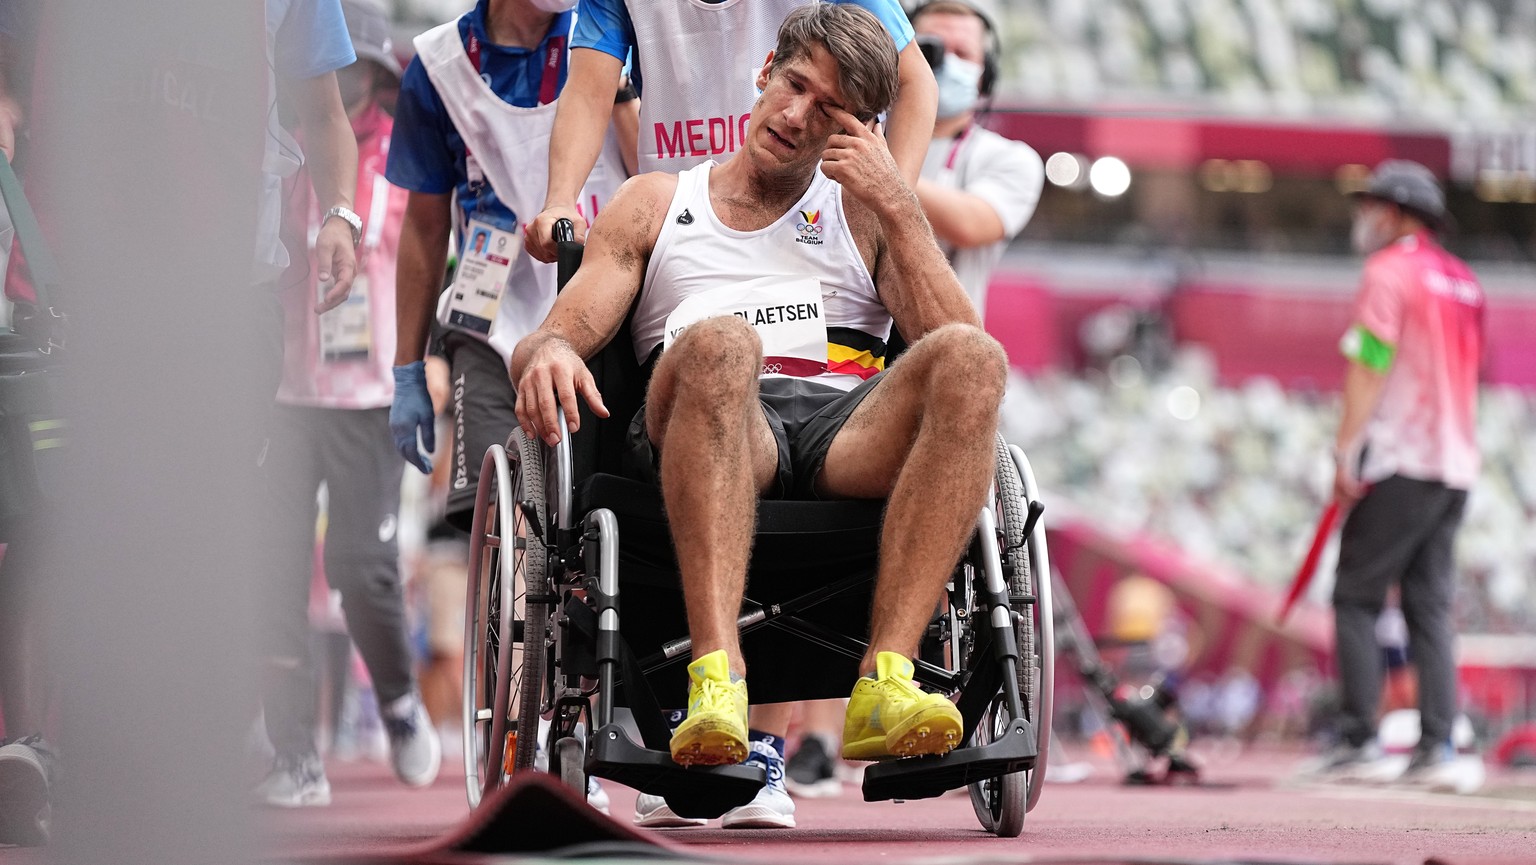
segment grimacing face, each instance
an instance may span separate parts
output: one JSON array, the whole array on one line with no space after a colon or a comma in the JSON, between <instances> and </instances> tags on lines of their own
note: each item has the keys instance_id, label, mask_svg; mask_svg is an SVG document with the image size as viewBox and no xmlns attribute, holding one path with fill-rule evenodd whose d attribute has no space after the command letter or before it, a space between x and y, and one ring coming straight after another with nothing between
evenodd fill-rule
<instances>
[{"instance_id":1,"label":"grimacing face","mask_svg":"<svg viewBox=\"0 0 1536 865\"><path fill-rule=\"evenodd\" d=\"M840 87L839 69L833 57L821 45L813 45L809 54L774 66L772 52L758 75L757 86L763 91L752 111L749 143L780 165L795 166L819 160L831 135L843 131L841 123L825 109L832 107L848 111L849 107Z\"/></svg>"}]
</instances>

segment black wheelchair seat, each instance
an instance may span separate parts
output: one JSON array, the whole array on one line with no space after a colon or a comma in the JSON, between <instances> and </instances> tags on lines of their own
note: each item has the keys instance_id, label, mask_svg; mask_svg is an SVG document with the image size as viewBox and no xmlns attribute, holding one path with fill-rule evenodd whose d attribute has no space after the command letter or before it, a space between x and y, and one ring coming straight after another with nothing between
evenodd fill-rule
<instances>
[{"instance_id":1,"label":"black wheelchair seat","mask_svg":"<svg viewBox=\"0 0 1536 865\"><path fill-rule=\"evenodd\" d=\"M743 650L749 671L749 694L753 704L847 696L857 675L857 659L773 626L781 621L842 634L861 635L867 631L884 501L831 501L761 500L744 606ZM688 633L677 569L659 487L610 474L596 474L578 483L574 501L577 514L605 507L617 518L625 613L621 630L627 642L639 653L654 691L663 705L683 703L687 685L684 665L690 654L678 648L674 638ZM676 653L663 659L647 649L670 641ZM749 620L756 609L762 620Z\"/></svg>"}]
</instances>

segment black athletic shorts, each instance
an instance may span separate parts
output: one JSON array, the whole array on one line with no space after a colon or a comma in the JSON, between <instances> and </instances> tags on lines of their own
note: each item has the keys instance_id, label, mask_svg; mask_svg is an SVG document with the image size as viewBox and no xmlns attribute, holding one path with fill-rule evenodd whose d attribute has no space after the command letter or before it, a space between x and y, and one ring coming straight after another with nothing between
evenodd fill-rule
<instances>
[{"instance_id":1,"label":"black athletic shorts","mask_svg":"<svg viewBox=\"0 0 1536 865\"><path fill-rule=\"evenodd\" d=\"M450 330L444 337L444 352L450 365L450 393L453 409L453 445L445 519L451 524L467 532L471 527L480 469L486 450L493 444L504 444L518 423L515 411L515 395L506 366L499 355L485 342Z\"/></svg>"},{"instance_id":2,"label":"black athletic shorts","mask_svg":"<svg viewBox=\"0 0 1536 865\"><path fill-rule=\"evenodd\" d=\"M778 444L777 480L768 497L796 500L816 499L815 483L833 440L856 408L883 378L882 371L848 392L805 379L776 377L761 379L759 383L761 408ZM629 450L625 463L626 473L635 479L654 484L659 483L659 450L651 441L646 430L645 407L642 403L629 428Z\"/></svg>"}]
</instances>

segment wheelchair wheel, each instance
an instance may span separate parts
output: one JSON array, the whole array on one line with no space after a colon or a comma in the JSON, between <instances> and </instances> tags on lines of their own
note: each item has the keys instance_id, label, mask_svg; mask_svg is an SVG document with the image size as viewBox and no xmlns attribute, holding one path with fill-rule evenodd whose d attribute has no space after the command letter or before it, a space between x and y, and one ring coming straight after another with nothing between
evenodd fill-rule
<instances>
[{"instance_id":1,"label":"wheelchair wheel","mask_svg":"<svg viewBox=\"0 0 1536 865\"><path fill-rule=\"evenodd\" d=\"M472 809L512 772L532 767L537 750L539 710L543 688L544 651L548 629L548 605L527 603L531 583L536 594L547 594L547 553L542 543L528 538L532 534L522 503L530 501L541 526L547 525L541 447L516 431L509 441L514 453L498 445L489 448L483 462L472 529L466 616L463 691L466 792Z\"/></svg>"},{"instance_id":2,"label":"wheelchair wheel","mask_svg":"<svg viewBox=\"0 0 1536 865\"><path fill-rule=\"evenodd\" d=\"M1032 581L1029 587L1035 596L1032 612L1034 669L1036 676L1029 699L1029 710L1036 719L1038 757L1029 775L1027 810L1032 810L1038 802L1043 788L1049 756L1050 735L1054 712L1055 647L1051 570L1045 526L1043 519L1037 521L1029 535L1024 551ZM1009 446L1012 462L1023 485L1024 502L1039 501L1039 488L1030 465L1022 450L1015 446Z\"/></svg>"},{"instance_id":3,"label":"wheelchair wheel","mask_svg":"<svg viewBox=\"0 0 1536 865\"><path fill-rule=\"evenodd\" d=\"M1023 482L1006 443L999 436L997 446L994 510L998 523L1001 558L1009 580L1010 605L1020 657L1017 669L1019 691L1026 715L1038 725L1039 677L1037 668L1035 614L1034 605L1027 600L1033 596L1033 584L1024 535L1026 508ZM1017 837L1022 831L1027 810L1030 782L1038 769L1013 773L970 785L969 790L976 815L985 829L1001 837ZM1011 720L1000 693L991 701L975 733L976 744L988 744L1003 734Z\"/></svg>"},{"instance_id":4,"label":"wheelchair wheel","mask_svg":"<svg viewBox=\"0 0 1536 865\"><path fill-rule=\"evenodd\" d=\"M562 783L583 798L586 797L588 784L584 766L584 744L580 739L573 737L564 737L555 743L553 750L558 762L558 773Z\"/></svg>"}]
</instances>

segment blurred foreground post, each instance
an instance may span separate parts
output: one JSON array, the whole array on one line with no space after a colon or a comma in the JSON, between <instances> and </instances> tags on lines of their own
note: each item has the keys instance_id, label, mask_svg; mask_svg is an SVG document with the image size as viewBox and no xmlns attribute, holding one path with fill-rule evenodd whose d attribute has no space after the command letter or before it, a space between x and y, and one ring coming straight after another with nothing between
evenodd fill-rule
<instances>
[{"instance_id":1,"label":"blurred foreground post","mask_svg":"<svg viewBox=\"0 0 1536 865\"><path fill-rule=\"evenodd\" d=\"M262 394L251 280L258 180L267 103L261 0L48 0L38 36L38 79L29 188L39 203L67 293L71 367L65 395L70 428L70 496L53 526L44 579L50 591L53 672L59 685L59 737L63 763L52 854L57 861L140 863L234 862L250 855L240 745L256 705L248 679L246 592L262 574L257 548L257 451L270 393Z\"/></svg>"}]
</instances>

